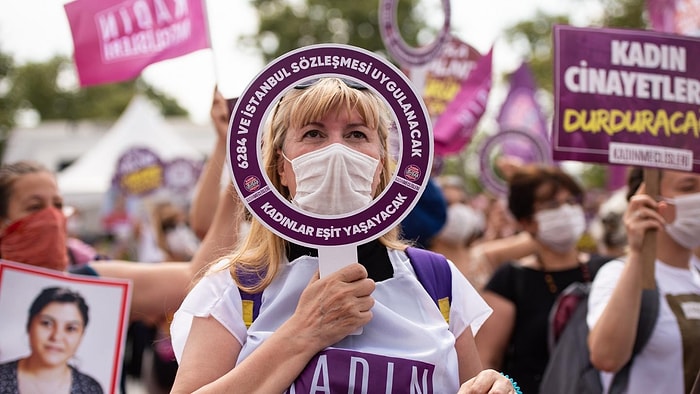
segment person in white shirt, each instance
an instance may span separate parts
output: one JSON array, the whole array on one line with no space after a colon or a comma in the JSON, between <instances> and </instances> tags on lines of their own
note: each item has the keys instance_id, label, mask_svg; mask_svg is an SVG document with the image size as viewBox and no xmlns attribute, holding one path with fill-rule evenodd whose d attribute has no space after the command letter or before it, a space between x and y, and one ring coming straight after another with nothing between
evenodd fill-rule
<instances>
[{"instance_id":1,"label":"person in white shirt","mask_svg":"<svg viewBox=\"0 0 700 394\"><path fill-rule=\"evenodd\" d=\"M472 393L515 393L509 379L492 370L482 370L473 337L491 310L451 262L452 298L448 324L417 278L404 251L408 245L400 240L398 228L367 244L358 247L358 261L320 279L316 251L285 241L255 220L240 247L212 267L188 295L175 316L171 328L174 349L180 364L172 393L211 392L300 392L312 389L330 392L346 392L370 388L372 392L410 392L411 387L441 393L457 392ZM339 78L322 78L288 91L274 109L262 142L264 167L274 187L300 209L323 215L343 214L364 208L388 185L393 164L388 151L389 109L377 95L362 85ZM239 287L250 292L264 291L258 316L247 329ZM243 273L251 273L259 279L255 284L246 283Z\"/></svg>"},{"instance_id":2,"label":"person in white shirt","mask_svg":"<svg viewBox=\"0 0 700 394\"><path fill-rule=\"evenodd\" d=\"M643 185L630 199L624 218L628 241L628 253L623 259L610 262L601 268L593 283L589 299L589 309L587 320L590 330L588 341L593 365L600 370L604 389L608 391L613 375L632 359L627 392L678 394L689 392L700 368L700 260L691 252L700 245L700 174L662 169L660 179L660 197L646 195ZM637 332L637 324L640 315L643 271L641 251L645 232L657 230L656 242L655 280L660 299L659 315L647 344L636 355L632 352ZM630 190L637 190L637 185L630 185Z\"/></svg>"}]
</instances>

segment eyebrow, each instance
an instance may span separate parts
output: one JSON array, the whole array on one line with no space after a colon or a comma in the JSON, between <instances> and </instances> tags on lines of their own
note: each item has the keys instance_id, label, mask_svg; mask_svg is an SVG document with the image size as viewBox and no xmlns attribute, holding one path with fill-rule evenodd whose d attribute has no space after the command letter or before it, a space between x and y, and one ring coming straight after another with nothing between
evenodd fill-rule
<instances>
[{"instance_id":1,"label":"eyebrow","mask_svg":"<svg viewBox=\"0 0 700 394\"><path fill-rule=\"evenodd\" d=\"M22 200L22 203L25 204L30 204L38 202L42 204L43 200L42 196L38 195L34 194L36 195L31 195L28 197Z\"/></svg>"},{"instance_id":2,"label":"eyebrow","mask_svg":"<svg viewBox=\"0 0 700 394\"><path fill-rule=\"evenodd\" d=\"M38 315L40 318L44 318L49 319L54 322L59 321L51 315L47 314L40 314ZM76 320L70 320L63 323L72 324L76 324L82 326L83 326L83 322L80 319Z\"/></svg>"}]
</instances>

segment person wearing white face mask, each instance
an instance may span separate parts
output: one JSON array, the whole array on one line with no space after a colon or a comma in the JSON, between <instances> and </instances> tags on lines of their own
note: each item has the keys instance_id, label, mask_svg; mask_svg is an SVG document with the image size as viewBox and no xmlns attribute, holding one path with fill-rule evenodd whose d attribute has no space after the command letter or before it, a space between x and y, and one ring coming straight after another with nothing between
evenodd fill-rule
<instances>
[{"instance_id":1,"label":"person wearing white face mask","mask_svg":"<svg viewBox=\"0 0 700 394\"><path fill-rule=\"evenodd\" d=\"M368 177L368 174L372 175L377 173L380 169L378 159L354 150L341 143L336 142L318 150L303 154L291 160L282 152L283 157L291 164L295 175L296 186L294 196L291 201L301 209L321 215L331 215L351 212L368 206L372 199L372 193L374 186L374 177Z\"/></svg>"},{"instance_id":2,"label":"person wearing white face mask","mask_svg":"<svg viewBox=\"0 0 700 394\"><path fill-rule=\"evenodd\" d=\"M172 392L292 392L309 391L350 392L359 384L376 392L378 384L392 392L408 392L417 385L430 392L450 393L461 389L471 393L515 393L510 380L493 370L482 371L473 336L491 310L451 263L452 297L448 324L415 276L405 251L408 245L400 239L398 226L375 241L358 246L358 262L319 278L317 251L284 241L255 219L242 243L221 261L215 262L187 297L174 317L170 332L179 366ZM271 184L291 204L314 215L341 215L364 209L389 185L393 163L388 153L389 111L382 99L363 85L337 78L322 78L299 85L285 94L273 111L263 136L262 160ZM247 328L245 319L256 313L246 312L240 291L263 294L255 320ZM255 284L245 280L247 273L256 278ZM411 379L414 370L421 374Z\"/></svg>"},{"instance_id":3,"label":"person wearing white face mask","mask_svg":"<svg viewBox=\"0 0 700 394\"><path fill-rule=\"evenodd\" d=\"M600 370L604 389L610 384L611 372L618 371L632 359L627 392L662 393L674 394L689 393L700 369L700 260L692 251L700 246L700 174L667 170L661 170L658 199L645 194L644 187L639 187L642 169L635 169L630 176L629 190L638 192L631 196L624 218L628 241L628 252L625 257L606 264L595 278L589 299L587 320L590 330L588 341L593 365ZM636 337L642 297L642 245L645 232L656 229L656 242L655 281L659 299L659 315L646 345L633 355L633 347Z\"/></svg>"},{"instance_id":4,"label":"person wearing white face mask","mask_svg":"<svg viewBox=\"0 0 700 394\"><path fill-rule=\"evenodd\" d=\"M482 361L486 367L500 369L515 379L526 393L537 393L549 356L547 338L549 312L558 295L572 282L589 282L597 269L597 261L577 250L577 242L587 227L581 203L584 197L584 192L574 179L559 168L551 166L526 165L516 169L509 180L508 207L521 229L531 235L534 243L534 253L518 261L501 265L489 280L482 294L494 311L476 337L477 345Z\"/></svg>"}]
</instances>

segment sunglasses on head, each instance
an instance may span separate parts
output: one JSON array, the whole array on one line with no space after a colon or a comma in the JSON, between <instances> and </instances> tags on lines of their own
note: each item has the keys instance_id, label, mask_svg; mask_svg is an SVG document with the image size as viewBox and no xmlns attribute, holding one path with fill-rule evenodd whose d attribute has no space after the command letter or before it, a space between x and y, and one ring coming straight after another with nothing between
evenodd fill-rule
<instances>
[{"instance_id":1,"label":"sunglasses on head","mask_svg":"<svg viewBox=\"0 0 700 394\"><path fill-rule=\"evenodd\" d=\"M367 86L349 79L343 78L336 78L343 82L347 87L357 90L368 90ZM313 78L302 82L294 86L294 89L301 90L307 89L315 84L325 78ZM277 110L282 100L282 97L275 106L272 117L276 116Z\"/></svg>"},{"instance_id":2,"label":"sunglasses on head","mask_svg":"<svg viewBox=\"0 0 700 394\"><path fill-rule=\"evenodd\" d=\"M368 88L362 84L349 79L343 78L336 78L343 82L347 86L353 89L360 90L365 90ZM324 78L313 78L300 83L295 86L294 85L294 89L304 90L305 89L312 86Z\"/></svg>"}]
</instances>

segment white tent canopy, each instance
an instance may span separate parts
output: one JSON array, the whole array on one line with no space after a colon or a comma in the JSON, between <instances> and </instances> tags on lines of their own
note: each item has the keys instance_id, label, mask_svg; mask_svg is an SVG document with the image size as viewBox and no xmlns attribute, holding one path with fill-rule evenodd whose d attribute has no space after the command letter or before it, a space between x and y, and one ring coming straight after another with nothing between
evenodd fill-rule
<instances>
[{"instance_id":1,"label":"white tent canopy","mask_svg":"<svg viewBox=\"0 0 700 394\"><path fill-rule=\"evenodd\" d=\"M134 148L147 148L158 155L161 160L168 161L178 158L202 160L204 155L172 130L158 110L149 100L142 96L137 95L130 103L118 120L96 145L80 157L72 164L59 173L57 177L59 188L65 197L103 194L108 191L119 159L127 150Z\"/></svg>"}]
</instances>

